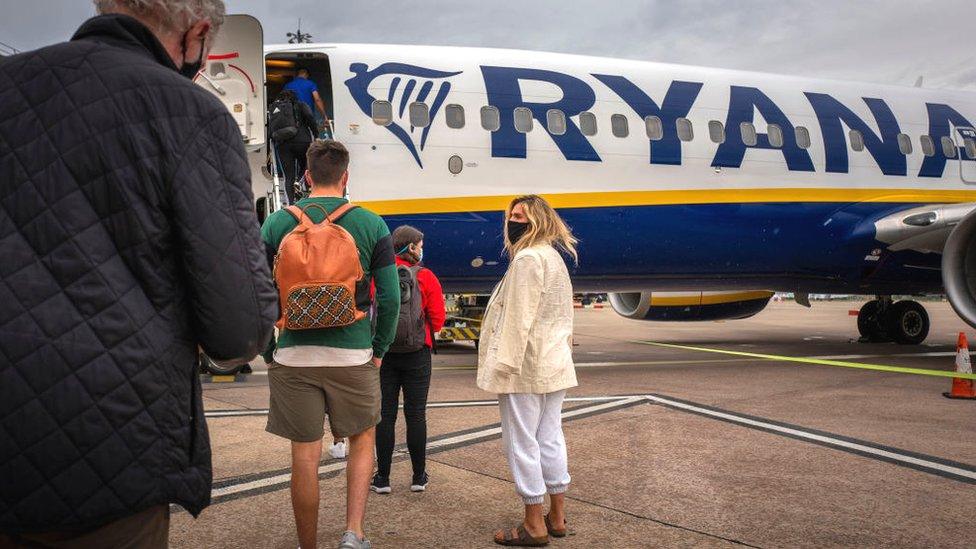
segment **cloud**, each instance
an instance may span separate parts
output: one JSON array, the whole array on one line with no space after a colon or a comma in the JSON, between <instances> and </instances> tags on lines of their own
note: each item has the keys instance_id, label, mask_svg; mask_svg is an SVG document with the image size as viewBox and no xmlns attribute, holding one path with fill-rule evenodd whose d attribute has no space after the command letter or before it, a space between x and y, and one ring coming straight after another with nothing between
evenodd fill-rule
<instances>
[{"instance_id":1,"label":"cloud","mask_svg":"<svg viewBox=\"0 0 976 549\"><path fill-rule=\"evenodd\" d=\"M692 0L678 1L617 0L613 2L585 0L543 0L488 2L481 0L430 0L331 2L316 0L227 0L229 13L250 13L262 21L268 43L285 42L285 32L295 31L300 16L303 30L312 34L315 41L480 46L563 52L779 73L910 85L922 74L927 87L976 88L971 24L976 18L976 5L970 0L941 0L937 2L823 0L818 2L787 0ZM81 21L93 13L90 2L83 0L33 0L6 7L0 26L0 40L24 50L67 39Z\"/></svg>"}]
</instances>

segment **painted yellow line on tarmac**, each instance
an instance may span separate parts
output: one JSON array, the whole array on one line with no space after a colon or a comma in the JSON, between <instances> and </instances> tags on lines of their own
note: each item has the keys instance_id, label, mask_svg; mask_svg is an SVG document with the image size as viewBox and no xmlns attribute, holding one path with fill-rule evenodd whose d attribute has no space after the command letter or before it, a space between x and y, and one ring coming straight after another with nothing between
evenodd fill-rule
<instances>
[{"instance_id":1,"label":"painted yellow line on tarmac","mask_svg":"<svg viewBox=\"0 0 976 549\"><path fill-rule=\"evenodd\" d=\"M714 353L776 361L781 361L830 366L910 374L953 378L976 379L976 374L966 374L948 371L902 367L811 358L764 354L691 346L645 341L633 341L633 343L668 348Z\"/></svg>"}]
</instances>

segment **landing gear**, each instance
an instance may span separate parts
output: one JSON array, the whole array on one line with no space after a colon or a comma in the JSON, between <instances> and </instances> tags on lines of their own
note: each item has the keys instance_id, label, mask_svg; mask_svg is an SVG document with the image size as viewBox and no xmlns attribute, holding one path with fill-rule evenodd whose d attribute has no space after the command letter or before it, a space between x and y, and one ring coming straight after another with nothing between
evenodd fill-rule
<instances>
[{"instance_id":1,"label":"landing gear","mask_svg":"<svg viewBox=\"0 0 976 549\"><path fill-rule=\"evenodd\" d=\"M890 307L891 301L889 297L887 300L881 299L875 299L864 304L860 310L857 319L858 330L861 336L859 342L886 342L891 341L887 333L887 324L884 320L886 310Z\"/></svg>"},{"instance_id":2,"label":"landing gear","mask_svg":"<svg viewBox=\"0 0 976 549\"><path fill-rule=\"evenodd\" d=\"M879 298L868 302L863 305L858 316L858 329L861 336L860 342L885 342L894 341L900 344L908 344L913 345L922 343L927 336L930 326L929 318L926 311L922 305L915 301L908 300L893 302L890 296L879 296Z\"/></svg>"},{"instance_id":3,"label":"landing gear","mask_svg":"<svg viewBox=\"0 0 976 549\"><path fill-rule=\"evenodd\" d=\"M896 342L901 344L916 345L922 343L927 336L930 326L930 321L926 311L920 303L906 300L895 303L891 306L886 315L888 323L888 333Z\"/></svg>"}]
</instances>

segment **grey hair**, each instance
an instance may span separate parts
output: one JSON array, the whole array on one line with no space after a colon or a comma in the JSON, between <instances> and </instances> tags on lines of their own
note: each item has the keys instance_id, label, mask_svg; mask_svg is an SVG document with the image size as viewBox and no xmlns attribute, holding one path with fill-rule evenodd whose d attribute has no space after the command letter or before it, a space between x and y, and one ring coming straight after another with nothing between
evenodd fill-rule
<instances>
[{"instance_id":1,"label":"grey hair","mask_svg":"<svg viewBox=\"0 0 976 549\"><path fill-rule=\"evenodd\" d=\"M223 23L226 10L223 0L93 0L98 14L116 13L121 12L130 14L155 27L157 31L181 32L196 22L208 18L215 34Z\"/></svg>"}]
</instances>

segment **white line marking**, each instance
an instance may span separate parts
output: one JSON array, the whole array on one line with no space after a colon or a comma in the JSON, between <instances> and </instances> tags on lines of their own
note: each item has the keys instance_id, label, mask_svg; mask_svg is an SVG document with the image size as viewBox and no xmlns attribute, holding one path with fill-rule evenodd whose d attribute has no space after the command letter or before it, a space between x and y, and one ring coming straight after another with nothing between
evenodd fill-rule
<instances>
[{"instance_id":1,"label":"white line marking","mask_svg":"<svg viewBox=\"0 0 976 549\"><path fill-rule=\"evenodd\" d=\"M804 431L755 420L728 413L720 412L652 395L646 395L648 400L741 424L775 431L808 440L826 443L833 446L841 447L903 463L940 471L958 476L976 480L976 472L963 469L893 452Z\"/></svg>"},{"instance_id":2,"label":"white line marking","mask_svg":"<svg viewBox=\"0 0 976 549\"><path fill-rule=\"evenodd\" d=\"M747 359L714 359L712 360L671 360L637 361L603 362L584 362L575 364L575 368L605 367L612 366L630 366L653 365L671 365L722 362L742 361ZM434 366L434 371L459 370L476 370L477 367L473 365L448 365L444 366ZM267 370L261 370L246 375L263 376L268 376Z\"/></svg>"},{"instance_id":3,"label":"white line marking","mask_svg":"<svg viewBox=\"0 0 976 549\"><path fill-rule=\"evenodd\" d=\"M216 417L229 417L262 416L268 414L268 409L243 409L239 410L218 410L205 412L205 417L211 418ZM429 403L426 408L455 408L488 406L497 406L498 400L481 400L479 401L439 402ZM608 402L617 401L628 397L614 396L608 396L604 397L566 397L563 402ZM399 408L403 409L403 404L399 404Z\"/></svg>"},{"instance_id":4,"label":"white line marking","mask_svg":"<svg viewBox=\"0 0 976 549\"><path fill-rule=\"evenodd\" d=\"M212 490L212 498L216 498L247 491L255 490L271 486L290 482L290 473L285 473L239 484L230 485ZM577 416L603 410L621 407L643 400L642 396L634 397L615 397L610 401L581 408L562 413L562 418L567 419ZM481 438L488 438L500 434L501 428L495 427L430 442L426 445L429 450L462 443ZM319 468L319 475L341 470L346 467L346 461L325 464ZM597 397L602 399L611 397Z\"/></svg>"},{"instance_id":5,"label":"white line marking","mask_svg":"<svg viewBox=\"0 0 976 549\"><path fill-rule=\"evenodd\" d=\"M623 366L657 365L688 364L732 361L737 359L717 359L715 360L677 360L598 362L584 362L574 364L577 368ZM822 355L798 357L803 358L830 360L846 360L879 357L945 357L954 356L955 352L948 351L944 352L903 353L889 354L884 353L870 354ZM433 368L437 370L474 370L477 366L467 365L458 365L456 366L443 366ZM261 376L268 376L268 370L256 370L248 375ZM824 336L810 336L807 340L822 340ZM586 352L591 355L605 354L603 352ZM742 344L743 347L753 347L756 345Z\"/></svg>"},{"instance_id":6,"label":"white line marking","mask_svg":"<svg viewBox=\"0 0 976 549\"><path fill-rule=\"evenodd\" d=\"M944 357L955 356L956 352L926 352L922 353L909 353L887 354L861 354L839 355L829 355L802 357L799 358L806 358L828 360L839 360L862 359L876 357Z\"/></svg>"}]
</instances>

